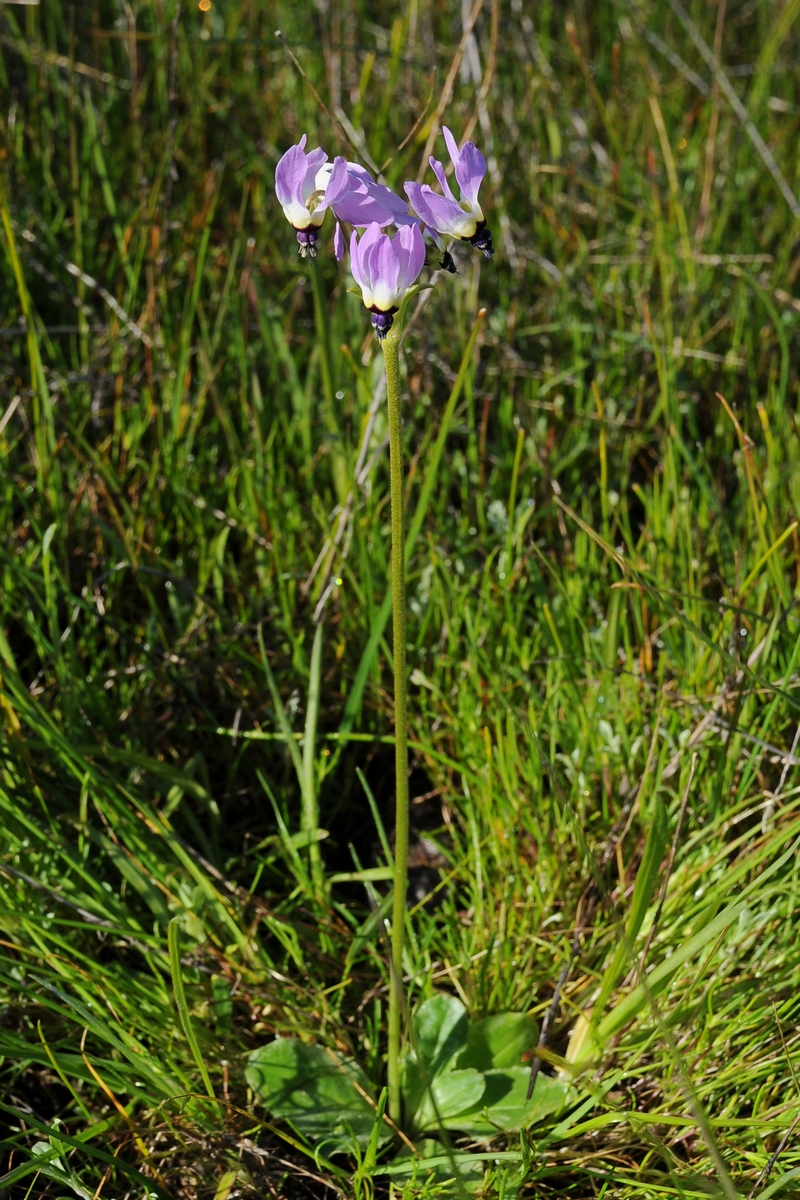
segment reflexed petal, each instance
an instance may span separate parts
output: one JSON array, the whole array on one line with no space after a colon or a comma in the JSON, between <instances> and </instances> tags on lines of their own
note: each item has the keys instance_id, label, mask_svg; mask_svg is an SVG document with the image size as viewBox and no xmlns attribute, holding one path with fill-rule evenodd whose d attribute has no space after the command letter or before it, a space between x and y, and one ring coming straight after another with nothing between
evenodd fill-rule
<instances>
[{"instance_id":1,"label":"reflexed petal","mask_svg":"<svg viewBox=\"0 0 800 1200\"><path fill-rule=\"evenodd\" d=\"M387 311L396 305L399 293L400 261L397 251L392 239L387 235L382 235L372 251L369 266L371 278L374 303L376 307L382 311Z\"/></svg>"},{"instance_id":2,"label":"reflexed petal","mask_svg":"<svg viewBox=\"0 0 800 1200\"><path fill-rule=\"evenodd\" d=\"M359 163L348 161L347 164L349 173L352 175L356 175L365 181L371 181L372 177L366 169Z\"/></svg>"},{"instance_id":3,"label":"reflexed petal","mask_svg":"<svg viewBox=\"0 0 800 1200\"><path fill-rule=\"evenodd\" d=\"M337 218L355 226L363 227L373 224L384 226L392 223L394 217L392 213L363 187L359 186L355 189L345 191L338 199L330 204Z\"/></svg>"},{"instance_id":4,"label":"reflexed petal","mask_svg":"<svg viewBox=\"0 0 800 1200\"><path fill-rule=\"evenodd\" d=\"M454 195L447 180L443 164L439 161L431 157L429 161L431 166L434 171L446 198L456 201Z\"/></svg>"},{"instance_id":5,"label":"reflexed petal","mask_svg":"<svg viewBox=\"0 0 800 1200\"><path fill-rule=\"evenodd\" d=\"M325 204L330 206L336 203L351 187L347 161L341 156L335 156L325 192Z\"/></svg>"},{"instance_id":6,"label":"reflexed petal","mask_svg":"<svg viewBox=\"0 0 800 1200\"><path fill-rule=\"evenodd\" d=\"M425 261L425 247L421 232L418 225L413 225L400 228L394 238L394 242L400 263L399 288L403 292L417 280Z\"/></svg>"},{"instance_id":7,"label":"reflexed petal","mask_svg":"<svg viewBox=\"0 0 800 1200\"><path fill-rule=\"evenodd\" d=\"M457 170L460 154L457 143L452 133L448 127L443 126L442 130L446 145L453 165Z\"/></svg>"},{"instance_id":8,"label":"reflexed petal","mask_svg":"<svg viewBox=\"0 0 800 1200\"><path fill-rule=\"evenodd\" d=\"M407 203L391 189L387 186L371 180L366 185L369 191L379 203L383 205L395 217L408 216Z\"/></svg>"},{"instance_id":9,"label":"reflexed petal","mask_svg":"<svg viewBox=\"0 0 800 1200\"><path fill-rule=\"evenodd\" d=\"M393 240L393 249L398 265L397 291L401 295L409 285L410 279L410 246L406 246L406 241L409 237L409 230L403 230L403 237L400 236L401 232L399 229Z\"/></svg>"},{"instance_id":10,"label":"reflexed petal","mask_svg":"<svg viewBox=\"0 0 800 1200\"><path fill-rule=\"evenodd\" d=\"M413 225L411 228L411 241L409 269L410 273L406 287L417 280L424 266L426 254L424 242L419 225Z\"/></svg>"},{"instance_id":11,"label":"reflexed petal","mask_svg":"<svg viewBox=\"0 0 800 1200\"><path fill-rule=\"evenodd\" d=\"M442 189L443 195L439 195L426 185L406 184L405 189L415 210L429 228L444 236L472 240L483 226L484 218L478 199L479 188L487 169L485 157L470 140L460 151L451 130L443 125L442 130L460 191L458 202L449 185L442 163L431 156L430 164Z\"/></svg>"},{"instance_id":12,"label":"reflexed petal","mask_svg":"<svg viewBox=\"0 0 800 1200\"><path fill-rule=\"evenodd\" d=\"M295 200L302 200L302 187L306 173L306 156L303 150L304 136L303 142L290 148L281 158L276 166L275 179L276 196L283 207Z\"/></svg>"},{"instance_id":13,"label":"reflexed petal","mask_svg":"<svg viewBox=\"0 0 800 1200\"><path fill-rule=\"evenodd\" d=\"M351 253L351 269L356 282L361 289L363 302L370 309L373 305L373 291L374 275L372 262L376 245L383 236L380 227L376 224L370 224L360 239L355 229L351 237L350 249Z\"/></svg>"},{"instance_id":14,"label":"reflexed petal","mask_svg":"<svg viewBox=\"0 0 800 1200\"><path fill-rule=\"evenodd\" d=\"M444 197L435 192L427 185L418 185L408 184L407 189L415 209L424 222L441 234L457 238L469 238L475 234L477 227L476 217L471 213L466 213L455 200Z\"/></svg>"},{"instance_id":15,"label":"reflexed petal","mask_svg":"<svg viewBox=\"0 0 800 1200\"><path fill-rule=\"evenodd\" d=\"M414 214L407 211L403 214L399 214L395 215L394 220L398 228L415 226L420 227L422 223L421 219Z\"/></svg>"},{"instance_id":16,"label":"reflexed petal","mask_svg":"<svg viewBox=\"0 0 800 1200\"><path fill-rule=\"evenodd\" d=\"M466 142L456 163L455 174L461 193L462 199L468 202L473 208L478 206L477 198L480 185L486 174L487 168L486 159L479 149L471 142Z\"/></svg>"},{"instance_id":17,"label":"reflexed petal","mask_svg":"<svg viewBox=\"0 0 800 1200\"><path fill-rule=\"evenodd\" d=\"M381 229L376 223L371 223L366 229L360 240L360 248L363 253L372 248L383 236Z\"/></svg>"},{"instance_id":18,"label":"reflexed petal","mask_svg":"<svg viewBox=\"0 0 800 1200\"><path fill-rule=\"evenodd\" d=\"M422 186L414 182L408 182L403 186L414 210L418 216L426 225L433 226L434 222L432 214L428 208Z\"/></svg>"},{"instance_id":19,"label":"reflexed petal","mask_svg":"<svg viewBox=\"0 0 800 1200\"><path fill-rule=\"evenodd\" d=\"M334 212L337 218L357 227L364 227L372 223L385 226L398 219L408 220L407 204L386 186L375 182L366 170L337 156L326 193L326 203Z\"/></svg>"},{"instance_id":20,"label":"reflexed petal","mask_svg":"<svg viewBox=\"0 0 800 1200\"><path fill-rule=\"evenodd\" d=\"M359 164L348 162L348 171L355 185L361 185L376 200L388 210L395 213L404 213L406 209L406 203L386 185L376 182L366 169Z\"/></svg>"},{"instance_id":21,"label":"reflexed petal","mask_svg":"<svg viewBox=\"0 0 800 1200\"><path fill-rule=\"evenodd\" d=\"M337 221L335 226L334 235L334 251L337 261L341 261L344 255L345 249L344 237L342 231L341 224Z\"/></svg>"},{"instance_id":22,"label":"reflexed petal","mask_svg":"<svg viewBox=\"0 0 800 1200\"><path fill-rule=\"evenodd\" d=\"M350 263L353 276L356 283L362 290L369 287L369 280L364 270L364 265L362 261L362 254L357 231L353 230L350 241Z\"/></svg>"},{"instance_id":23,"label":"reflexed petal","mask_svg":"<svg viewBox=\"0 0 800 1200\"><path fill-rule=\"evenodd\" d=\"M313 150L309 151L306 156L307 168L309 172L313 171L315 173L324 164L328 161L328 154L322 148L318 147Z\"/></svg>"}]
</instances>

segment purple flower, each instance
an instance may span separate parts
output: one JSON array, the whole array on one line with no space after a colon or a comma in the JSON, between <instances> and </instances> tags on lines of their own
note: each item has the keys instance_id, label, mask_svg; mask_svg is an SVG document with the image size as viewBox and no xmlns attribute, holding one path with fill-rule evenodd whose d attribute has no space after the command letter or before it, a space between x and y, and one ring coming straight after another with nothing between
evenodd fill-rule
<instances>
[{"instance_id":1,"label":"purple flower","mask_svg":"<svg viewBox=\"0 0 800 1200\"><path fill-rule=\"evenodd\" d=\"M298 144L290 148L281 158L276 167L275 182L276 194L287 219L296 231L302 257L308 253L315 257L319 227L322 223L328 204L326 193L333 178L335 166L327 163L328 156L320 147L305 153L306 137L305 133ZM337 178L336 182L338 187L341 181Z\"/></svg>"},{"instance_id":2,"label":"purple flower","mask_svg":"<svg viewBox=\"0 0 800 1200\"><path fill-rule=\"evenodd\" d=\"M372 323L379 339L383 340L393 324L393 317L409 288L418 278L425 261L425 248L419 225L415 223L403 225L392 238L382 231L379 224L371 223L360 239L354 229L351 239L350 248L352 274L361 291L364 304L373 314Z\"/></svg>"},{"instance_id":3,"label":"purple flower","mask_svg":"<svg viewBox=\"0 0 800 1200\"><path fill-rule=\"evenodd\" d=\"M405 183L405 190L416 213L434 234L442 238L454 238L470 242L488 258L493 256L492 236L486 225L484 215L478 200L478 191L487 169L486 159L472 142L466 142L460 151L450 130L443 126L443 132L460 190L460 200L456 200L445 175L443 164L431 156L430 163L445 194L441 195L428 186L411 182Z\"/></svg>"},{"instance_id":4,"label":"purple flower","mask_svg":"<svg viewBox=\"0 0 800 1200\"><path fill-rule=\"evenodd\" d=\"M330 164L327 154L319 148L305 153L306 134L299 143L288 150L277 163L275 181L277 196L290 223L296 231L301 256L315 256L318 233L328 207L338 219L333 241L336 258L341 259L344 252L344 241L338 221L361 228L373 223L381 226L414 223L418 220L409 213L407 203L384 185L376 183L365 169L338 156Z\"/></svg>"}]
</instances>

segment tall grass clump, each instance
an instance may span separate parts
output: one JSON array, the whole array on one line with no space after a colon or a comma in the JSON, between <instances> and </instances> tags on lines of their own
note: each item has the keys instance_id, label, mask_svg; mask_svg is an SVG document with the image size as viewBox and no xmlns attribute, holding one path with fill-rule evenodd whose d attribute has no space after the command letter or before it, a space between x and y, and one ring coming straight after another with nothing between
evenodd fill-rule
<instances>
[{"instance_id":1,"label":"tall grass clump","mask_svg":"<svg viewBox=\"0 0 800 1200\"><path fill-rule=\"evenodd\" d=\"M272 7L241 0L60 3L0 5L0 810L0 1038L1 1190L10 1197L345 1195L750 1196L791 1195L797 1180L798 975L798 455L798 7L796 2L516 4ZM387 380L381 347L330 248L331 217L316 258L298 256L274 188L279 159L305 135L412 203L447 128L486 157L480 203L494 234L494 262L457 243L452 277L429 242L427 283L394 318L403 346ZM393 577L405 579L407 686L408 887L397 878L404 834L395 817L398 635L391 627ZM399 1106L388 1107L389 1007L396 998ZM257 1067L285 1055L284 1079Z\"/></svg>"}]
</instances>

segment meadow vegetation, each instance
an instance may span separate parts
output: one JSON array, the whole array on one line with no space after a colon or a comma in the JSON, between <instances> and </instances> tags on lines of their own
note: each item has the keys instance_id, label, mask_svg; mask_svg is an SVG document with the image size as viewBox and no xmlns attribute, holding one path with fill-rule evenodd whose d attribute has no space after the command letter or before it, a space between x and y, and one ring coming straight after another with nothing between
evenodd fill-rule
<instances>
[{"instance_id":1,"label":"meadow vegetation","mask_svg":"<svg viewBox=\"0 0 800 1200\"><path fill-rule=\"evenodd\" d=\"M797 1194L800 1042L799 530L800 4L795 0L476 1L472 4L169 0L47 0L38 7L0 3L0 823L0 1194L21 1197L249 1197L400 1196L761 1197ZM496 244L494 263L456 247L459 275L415 300L404 345L413 864L405 966L410 1009L439 992L460 997L474 1019L513 1010L547 1023L540 1073L574 1080L573 1102L517 1135L453 1143L439 1158L327 1154L266 1113L245 1082L246 1055L286 1033L354 1057L377 1092L384 1081L393 785L387 432L381 356L362 305L331 258L329 224L316 263L302 260L272 191L275 162L304 133L336 154L357 143L393 185L422 171L443 122L481 145L490 163L482 197ZM322 833L309 826L309 796L318 804Z\"/></svg>"}]
</instances>

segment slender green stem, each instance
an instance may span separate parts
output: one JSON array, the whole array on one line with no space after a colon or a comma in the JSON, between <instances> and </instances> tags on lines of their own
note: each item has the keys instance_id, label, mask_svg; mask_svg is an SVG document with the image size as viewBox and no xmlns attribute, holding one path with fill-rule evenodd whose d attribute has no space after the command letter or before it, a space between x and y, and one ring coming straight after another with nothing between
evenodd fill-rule
<instances>
[{"instance_id":1,"label":"slender green stem","mask_svg":"<svg viewBox=\"0 0 800 1200\"><path fill-rule=\"evenodd\" d=\"M388 1084L390 1117L397 1124L402 1120L399 1068L401 1021L403 1009L403 950L406 909L409 819L407 728L406 632L403 489L403 461L399 353L401 323L399 318L383 342L387 380L388 418L390 445L391 514L392 537L391 562L393 629L396 800L393 911L391 941L391 981L389 1006Z\"/></svg>"}]
</instances>

